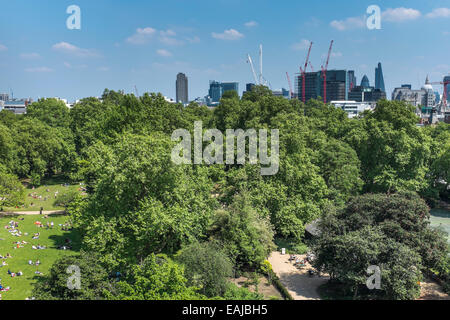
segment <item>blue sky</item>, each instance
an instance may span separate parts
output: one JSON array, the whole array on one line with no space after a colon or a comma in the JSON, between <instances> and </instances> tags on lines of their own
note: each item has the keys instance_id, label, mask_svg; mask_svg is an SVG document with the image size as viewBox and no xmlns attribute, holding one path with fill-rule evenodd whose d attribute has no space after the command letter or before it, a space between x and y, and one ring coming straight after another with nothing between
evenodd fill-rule
<instances>
[{"instance_id":1,"label":"blue sky","mask_svg":"<svg viewBox=\"0 0 450 320\"><path fill-rule=\"evenodd\" d=\"M71 100L88 96L100 96L104 88L133 92L135 84L140 92L160 92L169 97L175 97L175 79L178 72L185 72L189 79L189 99L206 95L209 80L239 81L241 92L253 77L245 58L248 52L258 66L258 45L264 44L264 76L274 89L288 86L285 73L289 72L292 79L305 59L307 41L314 41L311 57L313 68L319 70L331 40L335 42L329 68L354 69L359 82L365 73L374 84L374 70L378 62L382 62L388 96L396 86L407 82L418 88L422 85L427 73L432 81L441 81L444 74L450 74L450 0L404 1L349 0L345 1L257 0L127 0L21 0L7 1L3 0L0 13L0 92L8 92L13 89L15 97L50 97L57 96ZM378 5L382 11L382 30L368 30L365 20L366 10L369 5ZM69 30L66 26L67 15L66 10L69 5L78 5L81 9L81 30ZM435 86L436 90L442 91L441 86Z\"/></svg>"}]
</instances>

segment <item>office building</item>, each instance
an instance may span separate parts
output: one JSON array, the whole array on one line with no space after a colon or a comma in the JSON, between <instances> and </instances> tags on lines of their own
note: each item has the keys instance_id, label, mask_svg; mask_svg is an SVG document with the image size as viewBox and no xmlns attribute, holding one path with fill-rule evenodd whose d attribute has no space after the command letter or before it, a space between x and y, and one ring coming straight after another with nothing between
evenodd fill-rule
<instances>
[{"instance_id":1,"label":"office building","mask_svg":"<svg viewBox=\"0 0 450 320\"><path fill-rule=\"evenodd\" d=\"M447 101L450 102L450 75L446 76L445 76L443 80L443 82L448 82L447 87Z\"/></svg>"},{"instance_id":2,"label":"office building","mask_svg":"<svg viewBox=\"0 0 450 320\"><path fill-rule=\"evenodd\" d=\"M384 92L385 92L385 87L383 73L381 63L378 63L378 67L375 70L375 89L378 89Z\"/></svg>"},{"instance_id":3,"label":"office building","mask_svg":"<svg viewBox=\"0 0 450 320\"><path fill-rule=\"evenodd\" d=\"M436 108L439 100L438 100L432 86L427 76L425 83L420 90L414 90L411 85L405 84L398 88L395 88L392 94L392 100L403 101L416 107L416 114L422 119L421 122L424 123L435 123L438 119L442 117L442 114L436 114Z\"/></svg>"},{"instance_id":4,"label":"office building","mask_svg":"<svg viewBox=\"0 0 450 320\"><path fill-rule=\"evenodd\" d=\"M360 86L353 87L348 94L348 100L352 100L358 102L375 102L382 99L386 99L386 93L380 89L375 88L370 86L369 78L365 75L364 75L361 82Z\"/></svg>"},{"instance_id":5,"label":"office building","mask_svg":"<svg viewBox=\"0 0 450 320\"><path fill-rule=\"evenodd\" d=\"M179 103L187 104L189 102L188 95L188 79L184 73L178 73L176 81L176 102Z\"/></svg>"},{"instance_id":6,"label":"office building","mask_svg":"<svg viewBox=\"0 0 450 320\"><path fill-rule=\"evenodd\" d=\"M357 79L355 75L355 72L353 70L349 70L351 71L348 71L348 79L350 90L356 86L357 86Z\"/></svg>"},{"instance_id":7,"label":"office building","mask_svg":"<svg viewBox=\"0 0 450 320\"><path fill-rule=\"evenodd\" d=\"M14 100L10 101L4 101L3 108L4 110L8 110L13 112L16 114L26 114L26 109L28 105L31 102L28 100Z\"/></svg>"},{"instance_id":8,"label":"office building","mask_svg":"<svg viewBox=\"0 0 450 320\"><path fill-rule=\"evenodd\" d=\"M0 93L0 101L9 101L9 94L5 93Z\"/></svg>"},{"instance_id":9,"label":"office building","mask_svg":"<svg viewBox=\"0 0 450 320\"><path fill-rule=\"evenodd\" d=\"M373 110L376 104L370 103L353 101L349 100L346 101L332 101L329 103L333 105L337 108L339 108L346 112L349 118L353 118L356 117L366 110Z\"/></svg>"},{"instance_id":10,"label":"office building","mask_svg":"<svg viewBox=\"0 0 450 320\"><path fill-rule=\"evenodd\" d=\"M223 94L228 91L237 91L235 92L239 94L239 84L236 82L220 82L212 80L211 80L209 84L209 88L208 97L204 97L208 100L208 105L212 104L217 103L219 102Z\"/></svg>"},{"instance_id":11,"label":"office building","mask_svg":"<svg viewBox=\"0 0 450 320\"><path fill-rule=\"evenodd\" d=\"M361 82L360 86L364 88L368 88L370 87L370 83L368 78L367 75L364 75L361 81Z\"/></svg>"},{"instance_id":12,"label":"office building","mask_svg":"<svg viewBox=\"0 0 450 320\"><path fill-rule=\"evenodd\" d=\"M347 100L350 86L349 81L349 71L345 70L328 70L326 73L326 86L327 102L334 100L342 101ZM317 99L324 96L323 79L322 72L309 72L305 73L305 101L312 99ZM302 99L303 91L302 92L303 84L303 77L301 74L296 77L296 93L300 99Z\"/></svg>"},{"instance_id":13,"label":"office building","mask_svg":"<svg viewBox=\"0 0 450 320\"><path fill-rule=\"evenodd\" d=\"M277 90L272 90L272 94L275 96L283 97L287 99L291 98L290 97L290 95L289 90L287 90L284 88Z\"/></svg>"},{"instance_id":14,"label":"office building","mask_svg":"<svg viewBox=\"0 0 450 320\"><path fill-rule=\"evenodd\" d=\"M243 91L243 95L247 92L251 92L255 86L255 84L253 83L247 83L246 85L246 89L247 90Z\"/></svg>"},{"instance_id":15,"label":"office building","mask_svg":"<svg viewBox=\"0 0 450 320\"><path fill-rule=\"evenodd\" d=\"M395 88L392 94L392 100L403 101L404 101L416 107L422 106L425 92L421 90L413 90L411 85L409 84L404 84L400 87Z\"/></svg>"}]
</instances>

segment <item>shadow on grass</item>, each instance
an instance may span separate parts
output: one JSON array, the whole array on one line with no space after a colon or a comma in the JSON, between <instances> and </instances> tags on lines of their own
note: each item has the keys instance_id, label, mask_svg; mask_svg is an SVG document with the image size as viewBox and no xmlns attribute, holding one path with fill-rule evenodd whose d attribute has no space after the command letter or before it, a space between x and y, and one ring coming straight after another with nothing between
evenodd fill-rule
<instances>
[{"instance_id":1,"label":"shadow on grass","mask_svg":"<svg viewBox=\"0 0 450 320\"><path fill-rule=\"evenodd\" d=\"M65 232L61 235L52 235L48 237L48 239L53 241L53 243L52 248L56 248L57 249L62 246L71 246L71 249L65 249L67 250L75 252L79 252L81 248L81 237L79 233L76 229L73 229L69 231L63 231ZM70 243L66 243L66 239L70 239L71 241Z\"/></svg>"}]
</instances>

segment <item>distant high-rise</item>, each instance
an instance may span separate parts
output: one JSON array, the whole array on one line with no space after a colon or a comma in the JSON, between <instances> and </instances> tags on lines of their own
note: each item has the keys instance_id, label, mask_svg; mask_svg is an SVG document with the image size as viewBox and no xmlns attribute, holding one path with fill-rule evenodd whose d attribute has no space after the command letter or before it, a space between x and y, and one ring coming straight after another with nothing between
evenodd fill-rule
<instances>
[{"instance_id":1,"label":"distant high-rise","mask_svg":"<svg viewBox=\"0 0 450 320\"><path fill-rule=\"evenodd\" d=\"M9 94L5 93L0 93L0 101L8 101L9 99Z\"/></svg>"},{"instance_id":2,"label":"distant high-rise","mask_svg":"<svg viewBox=\"0 0 450 320\"><path fill-rule=\"evenodd\" d=\"M364 75L361 81L361 87L365 88L369 88L370 87L370 83L368 78L367 75Z\"/></svg>"},{"instance_id":3,"label":"distant high-rise","mask_svg":"<svg viewBox=\"0 0 450 320\"><path fill-rule=\"evenodd\" d=\"M184 73L178 73L176 83L176 102L185 104L189 102L188 97L188 79Z\"/></svg>"},{"instance_id":4,"label":"distant high-rise","mask_svg":"<svg viewBox=\"0 0 450 320\"><path fill-rule=\"evenodd\" d=\"M353 89L356 85L357 87L357 79L355 75L355 72L353 70L349 70L351 71L348 71L348 74L349 90Z\"/></svg>"},{"instance_id":5,"label":"distant high-rise","mask_svg":"<svg viewBox=\"0 0 450 320\"><path fill-rule=\"evenodd\" d=\"M219 82L211 80L210 82L209 95L211 102L215 103L219 102L223 94L224 93L228 91L237 91L235 92L239 94L239 84L236 82Z\"/></svg>"},{"instance_id":6,"label":"distant high-rise","mask_svg":"<svg viewBox=\"0 0 450 320\"><path fill-rule=\"evenodd\" d=\"M447 101L449 101L450 103L450 83L447 86ZM443 80L445 82L450 82L450 76L450 75L446 76L445 76Z\"/></svg>"},{"instance_id":7,"label":"distant high-rise","mask_svg":"<svg viewBox=\"0 0 450 320\"><path fill-rule=\"evenodd\" d=\"M345 70L327 70L326 77L327 102L339 100L347 100L350 87L349 80L349 71ZM305 101L312 99L317 99L324 96L323 87L323 76L321 71L317 72L305 72ZM296 76L296 92L299 98L302 99L302 88L303 86L302 75Z\"/></svg>"},{"instance_id":8,"label":"distant high-rise","mask_svg":"<svg viewBox=\"0 0 450 320\"><path fill-rule=\"evenodd\" d=\"M385 87L384 80L381 63L378 63L378 67L375 70L375 89L378 89L384 92L385 92Z\"/></svg>"}]
</instances>

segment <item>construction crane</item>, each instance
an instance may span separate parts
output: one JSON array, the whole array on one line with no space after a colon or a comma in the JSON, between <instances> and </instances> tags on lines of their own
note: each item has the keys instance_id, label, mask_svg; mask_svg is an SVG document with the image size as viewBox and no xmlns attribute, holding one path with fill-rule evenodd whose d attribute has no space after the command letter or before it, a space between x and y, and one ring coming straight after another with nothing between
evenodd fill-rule
<instances>
[{"instance_id":1,"label":"construction crane","mask_svg":"<svg viewBox=\"0 0 450 320\"><path fill-rule=\"evenodd\" d=\"M136 93L136 97L140 97L139 96L138 90L136 85L134 85L134 88Z\"/></svg>"},{"instance_id":2,"label":"construction crane","mask_svg":"<svg viewBox=\"0 0 450 320\"><path fill-rule=\"evenodd\" d=\"M286 72L286 74L289 86L290 92L290 98L291 100L294 96L292 88L292 86L290 78L288 72Z\"/></svg>"},{"instance_id":3,"label":"construction crane","mask_svg":"<svg viewBox=\"0 0 450 320\"><path fill-rule=\"evenodd\" d=\"M441 102L441 112L445 112L447 107L447 98L448 86L450 83L450 81L441 81L437 82L432 82L429 84L434 85L443 85L443 94Z\"/></svg>"},{"instance_id":4,"label":"construction crane","mask_svg":"<svg viewBox=\"0 0 450 320\"><path fill-rule=\"evenodd\" d=\"M250 55L248 53L247 58L247 63L249 63L251 67L252 72L255 83L257 86L259 83L259 81L258 81L256 73L254 67L252 59Z\"/></svg>"},{"instance_id":5,"label":"construction crane","mask_svg":"<svg viewBox=\"0 0 450 320\"><path fill-rule=\"evenodd\" d=\"M259 55L260 62L260 66L259 83L260 85L263 84L263 57L262 44L260 44Z\"/></svg>"},{"instance_id":6,"label":"construction crane","mask_svg":"<svg viewBox=\"0 0 450 320\"><path fill-rule=\"evenodd\" d=\"M312 62L309 62L309 66L310 66L312 72L314 72L314 69L311 63Z\"/></svg>"},{"instance_id":7,"label":"construction crane","mask_svg":"<svg viewBox=\"0 0 450 320\"><path fill-rule=\"evenodd\" d=\"M304 66L304 68L300 67L300 72L302 76L302 100L305 104L306 100L306 91L305 89L306 83L305 79L306 71L309 61L309 59L313 42L311 42L309 48Z\"/></svg>"},{"instance_id":8,"label":"construction crane","mask_svg":"<svg viewBox=\"0 0 450 320\"><path fill-rule=\"evenodd\" d=\"M327 86L326 81L327 75L326 75L328 68L329 61L331 53L334 40L332 40L330 44L330 45L327 58L325 65L325 66L326 67L322 66L323 87L323 95L324 103L327 103Z\"/></svg>"}]
</instances>

